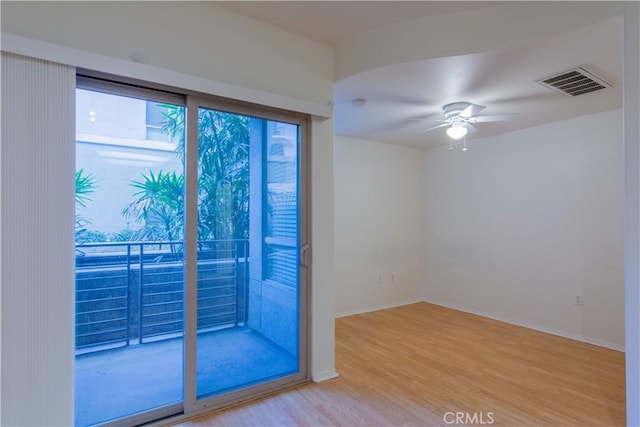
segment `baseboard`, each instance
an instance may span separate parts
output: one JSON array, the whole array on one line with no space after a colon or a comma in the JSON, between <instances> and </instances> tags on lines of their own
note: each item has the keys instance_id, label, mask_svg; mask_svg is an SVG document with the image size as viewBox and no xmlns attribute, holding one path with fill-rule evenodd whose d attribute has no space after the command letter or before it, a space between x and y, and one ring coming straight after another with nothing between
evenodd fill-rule
<instances>
[{"instance_id":1,"label":"baseboard","mask_svg":"<svg viewBox=\"0 0 640 427\"><path fill-rule=\"evenodd\" d=\"M622 352L625 352L624 346L614 343L602 340L595 339L578 334L575 334L565 331L554 329L519 321L468 307L447 303L440 301L423 299L424 302L476 315L507 323L550 334L606 348Z\"/></svg>"},{"instance_id":2,"label":"baseboard","mask_svg":"<svg viewBox=\"0 0 640 427\"><path fill-rule=\"evenodd\" d=\"M312 374L312 381L317 383L325 381L339 377L339 373L334 369L333 369L317 374Z\"/></svg>"},{"instance_id":3,"label":"baseboard","mask_svg":"<svg viewBox=\"0 0 640 427\"><path fill-rule=\"evenodd\" d=\"M417 303L424 301L420 298L405 300L403 301L373 306L340 312L335 314L335 318L337 318L360 314L381 310L402 306Z\"/></svg>"}]
</instances>

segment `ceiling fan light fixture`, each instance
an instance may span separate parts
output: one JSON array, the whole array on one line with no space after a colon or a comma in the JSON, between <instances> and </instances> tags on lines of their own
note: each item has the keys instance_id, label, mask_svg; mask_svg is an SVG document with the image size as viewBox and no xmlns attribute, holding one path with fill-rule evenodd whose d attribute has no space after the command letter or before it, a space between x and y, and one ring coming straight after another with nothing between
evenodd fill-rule
<instances>
[{"instance_id":1,"label":"ceiling fan light fixture","mask_svg":"<svg viewBox=\"0 0 640 427\"><path fill-rule=\"evenodd\" d=\"M467 133L467 128L459 124L453 124L451 127L446 130L447 135L451 138L454 139L460 139L464 137Z\"/></svg>"}]
</instances>

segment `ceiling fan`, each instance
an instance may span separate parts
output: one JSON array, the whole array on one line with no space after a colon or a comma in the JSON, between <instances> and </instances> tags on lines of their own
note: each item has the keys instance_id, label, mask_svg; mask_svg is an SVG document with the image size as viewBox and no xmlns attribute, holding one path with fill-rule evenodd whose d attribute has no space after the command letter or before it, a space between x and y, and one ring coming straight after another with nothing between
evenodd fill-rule
<instances>
[{"instance_id":1,"label":"ceiling fan","mask_svg":"<svg viewBox=\"0 0 640 427\"><path fill-rule=\"evenodd\" d=\"M477 130L473 124L485 122L491 122L508 120L512 118L515 114L484 116L478 114L486 108L486 106L465 102L456 102L447 104L442 107L444 119L433 119L428 117L416 120L423 120L440 122L441 124L424 129L420 132L426 132L443 127L449 127L446 131L448 136L452 139L461 139L469 132L473 132Z\"/></svg>"}]
</instances>

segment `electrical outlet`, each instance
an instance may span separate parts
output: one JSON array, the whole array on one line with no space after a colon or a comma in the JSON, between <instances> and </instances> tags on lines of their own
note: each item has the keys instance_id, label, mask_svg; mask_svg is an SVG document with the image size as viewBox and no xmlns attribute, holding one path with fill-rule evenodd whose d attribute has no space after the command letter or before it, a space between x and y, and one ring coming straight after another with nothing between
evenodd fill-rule
<instances>
[{"instance_id":1,"label":"electrical outlet","mask_svg":"<svg viewBox=\"0 0 640 427\"><path fill-rule=\"evenodd\" d=\"M574 305L579 306L583 306L584 304L584 300L582 295L576 295Z\"/></svg>"}]
</instances>

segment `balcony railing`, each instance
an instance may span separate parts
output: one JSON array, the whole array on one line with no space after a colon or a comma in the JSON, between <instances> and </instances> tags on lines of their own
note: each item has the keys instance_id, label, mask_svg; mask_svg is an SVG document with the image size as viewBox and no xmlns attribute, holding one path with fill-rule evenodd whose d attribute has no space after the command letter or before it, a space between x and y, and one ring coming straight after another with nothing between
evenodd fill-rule
<instances>
[{"instance_id":1,"label":"balcony railing","mask_svg":"<svg viewBox=\"0 0 640 427\"><path fill-rule=\"evenodd\" d=\"M76 244L76 351L80 353L182 336L184 312L184 272L183 243L176 241L157 242L120 242ZM245 324L247 315L248 263L248 241L244 240L198 241L197 283L197 331L220 329Z\"/></svg>"}]
</instances>

